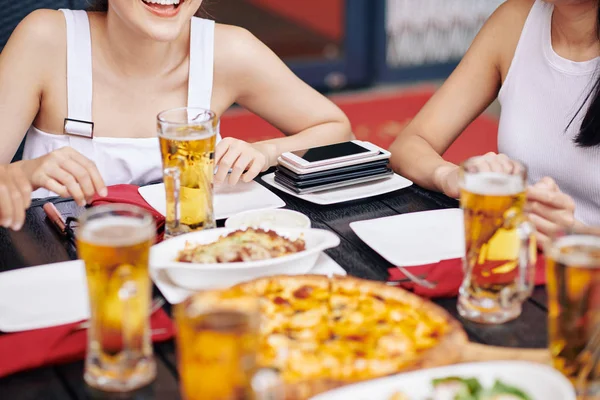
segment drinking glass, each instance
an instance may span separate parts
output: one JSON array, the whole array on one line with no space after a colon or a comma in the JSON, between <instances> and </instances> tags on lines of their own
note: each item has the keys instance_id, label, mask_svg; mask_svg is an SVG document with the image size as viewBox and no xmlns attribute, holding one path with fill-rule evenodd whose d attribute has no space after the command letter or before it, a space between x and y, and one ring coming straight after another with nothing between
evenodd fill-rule
<instances>
[{"instance_id":1,"label":"drinking glass","mask_svg":"<svg viewBox=\"0 0 600 400\"><path fill-rule=\"evenodd\" d=\"M555 238L550 246L546 247L547 283L549 314L549 346L554 366L572 381L582 399L600 399L600 230L580 229Z\"/></svg>"},{"instance_id":2,"label":"drinking glass","mask_svg":"<svg viewBox=\"0 0 600 400\"><path fill-rule=\"evenodd\" d=\"M462 165L460 175L460 201L464 214L464 221L466 252L463 260L465 276L459 292L458 307L459 314L466 319L481 323L496 324L505 322L520 316L522 309L522 304L529 296L533 290L536 249L534 234L535 229L525 218L524 211L527 170L524 165L517 163L512 174L486 171L481 168L480 159L474 158L468 160Z\"/></svg>"},{"instance_id":3,"label":"drinking glass","mask_svg":"<svg viewBox=\"0 0 600 400\"><path fill-rule=\"evenodd\" d=\"M231 298L226 292L214 291L206 291L197 293L175 307L174 313L177 326L177 344L178 366L182 396L184 400L235 400L266 399L277 400L283 398L279 375L270 370L257 368L257 355L259 343L259 320L260 316L258 299L248 296Z\"/></svg>"},{"instance_id":4,"label":"drinking glass","mask_svg":"<svg viewBox=\"0 0 600 400\"><path fill-rule=\"evenodd\" d=\"M77 248L79 256L85 263L90 307L90 326L88 332L88 349L85 361L85 381L96 389L115 392L126 392L140 388L154 380L156 371L151 342L149 320L151 304L151 284L148 268L149 251L155 236L155 225L153 217L143 209L130 205L113 204L94 207L85 212L81 218L77 238Z\"/></svg>"},{"instance_id":5,"label":"drinking glass","mask_svg":"<svg viewBox=\"0 0 600 400\"><path fill-rule=\"evenodd\" d=\"M163 164L163 173L166 196L166 216L165 237L171 237L193 231L214 228L215 224L213 209L214 152L219 122L214 112L205 109L193 108L179 108L161 112L157 117L158 134Z\"/></svg>"}]
</instances>

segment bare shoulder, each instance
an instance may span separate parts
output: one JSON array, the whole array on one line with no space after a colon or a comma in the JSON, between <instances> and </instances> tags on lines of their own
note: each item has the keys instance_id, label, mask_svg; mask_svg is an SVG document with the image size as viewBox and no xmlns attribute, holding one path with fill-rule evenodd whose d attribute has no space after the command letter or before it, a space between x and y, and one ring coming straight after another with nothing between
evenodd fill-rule
<instances>
[{"instance_id":1,"label":"bare shoulder","mask_svg":"<svg viewBox=\"0 0 600 400\"><path fill-rule=\"evenodd\" d=\"M243 28L236 26L221 24L216 24L215 31L215 63L217 70L231 74L247 71L253 66L271 60L274 56L270 49L249 31Z\"/></svg>"},{"instance_id":2,"label":"bare shoulder","mask_svg":"<svg viewBox=\"0 0 600 400\"><path fill-rule=\"evenodd\" d=\"M66 47L66 25L62 12L54 10L41 9L36 10L31 13L21 21L15 30L9 42L17 46L27 46L30 50L40 51L44 54L49 54Z\"/></svg>"}]
</instances>

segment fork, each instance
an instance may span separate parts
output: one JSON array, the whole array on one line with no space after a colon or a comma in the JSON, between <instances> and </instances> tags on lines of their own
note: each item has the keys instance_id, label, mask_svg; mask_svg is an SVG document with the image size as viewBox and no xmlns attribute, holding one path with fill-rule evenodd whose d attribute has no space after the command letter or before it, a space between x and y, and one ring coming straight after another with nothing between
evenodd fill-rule
<instances>
[{"instance_id":1,"label":"fork","mask_svg":"<svg viewBox=\"0 0 600 400\"><path fill-rule=\"evenodd\" d=\"M404 267L396 266L410 281L419 286L429 289L435 289L437 286L437 282L431 282L425 279L419 277L415 275L410 272L405 268Z\"/></svg>"},{"instance_id":2,"label":"fork","mask_svg":"<svg viewBox=\"0 0 600 400\"><path fill-rule=\"evenodd\" d=\"M594 328L593 334L590 340L584 349L577 358L578 364L583 365L577 377L578 387L585 396L587 392L588 379L592 373L598 366L600 362L600 322Z\"/></svg>"},{"instance_id":3,"label":"fork","mask_svg":"<svg viewBox=\"0 0 600 400\"><path fill-rule=\"evenodd\" d=\"M166 301L162 298L156 298L154 299L153 299L150 311L150 315L152 315L160 309L162 308ZM77 330L88 329L90 326L90 322L91 321L87 320L76 326L75 330ZM155 334L159 334L163 333L164 330L158 329L156 333L153 329L152 333Z\"/></svg>"}]
</instances>

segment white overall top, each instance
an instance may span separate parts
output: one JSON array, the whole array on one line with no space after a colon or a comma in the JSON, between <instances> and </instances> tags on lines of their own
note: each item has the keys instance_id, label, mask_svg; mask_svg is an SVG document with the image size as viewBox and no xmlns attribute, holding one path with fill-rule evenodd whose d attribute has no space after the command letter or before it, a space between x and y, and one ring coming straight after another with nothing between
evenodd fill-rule
<instances>
[{"instance_id":1,"label":"white overall top","mask_svg":"<svg viewBox=\"0 0 600 400\"><path fill-rule=\"evenodd\" d=\"M69 146L80 152L95 163L107 186L118 184L134 184L139 185L162 179L162 166L158 141L157 137L139 138L91 137L90 124L68 121L66 130L77 132L81 136L48 134L32 125L28 131L24 148L23 159L37 158L62 147ZM90 28L87 12L63 9L67 31L67 84L68 118L72 120L92 122L92 58ZM190 57L188 92L188 106L210 109L211 103L213 76L214 34L214 22L194 17L191 24ZM42 188L33 192L32 197L37 198L57 195Z\"/></svg>"},{"instance_id":2,"label":"white overall top","mask_svg":"<svg viewBox=\"0 0 600 400\"><path fill-rule=\"evenodd\" d=\"M582 62L575 62L562 58L552 49L551 30L551 20L554 7L542 1L537 0L531 10L523 30L507 76L499 94L499 100L502 107L498 137L499 151L525 163L529 170L529 182L534 183L546 176L552 177L564 192L573 197L576 205L575 217L584 224L600 226L600 146L585 148L578 147L573 141L579 131L581 122L587 111L589 101L566 131L567 126L590 91L595 79L594 73L600 65L600 58Z\"/></svg>"}]
</instances>

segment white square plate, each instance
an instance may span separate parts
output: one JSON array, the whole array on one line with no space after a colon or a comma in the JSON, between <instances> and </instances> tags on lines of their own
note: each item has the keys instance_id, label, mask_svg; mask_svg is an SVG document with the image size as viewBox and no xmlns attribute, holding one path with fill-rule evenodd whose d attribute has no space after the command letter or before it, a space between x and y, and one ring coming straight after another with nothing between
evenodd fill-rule
<instances>
[{"instance_id":1,"label":"white square plate","mask_svg":"<svg viewBox=\"0 0 600 400\"><path fill-rule=\"evenodd\" d=\"M575 391L569 381L557 371L548 366L520 361L495 361L487 362L462 364L411 372L351 385L315 396L311 400L389 400L393 394L400 391L411 400L421 400L430 398L432 390L431 383L433 379L458 376L465 378L477 378L484 387L490 387L497 379L508 385L513 385L529 394L533 400L576 400Z\"/></svg>"},{"instance_id":2,"label":"white square plate","mask_svg":"<svg viewBox=\"0 0 600 400\"><path fill-rule=\"evenodd\" d=\"M248 183L241 182L235 185L215 185L214 196L214 211L216 220L221 220L245 211L268 209L280 208L286 205L284 201L275 194L256 182L253 181ZM166 213L166 197L163 183L141 187L138 190L141 196L155 209L164 216Z\"/></svg>"},{"instance_id":3,"label":"white square plate","mask_svg":"<svg viewBox=\"0 0 600 400\"><path fill-rule=\"evenodd\" d=\"M172 304L178 304L195 292L193 291L182 288L173 283L164 269L155 268L155 267L150 266L150 274L152 279L167 301ZM309 273L329 276L336 275L346 275L346 271L332 259L324 253L321 253L314 266Z\"/></svg>"},{"instance_id":4,"label":"white square plate","mask_svg":"<svg viewBox=\"0 0 600 400\"><path fill-rule=\"evenodd\" d=\"M87 286L84 263L80 260L72 261L26 268L0 273L0 332L16 332L44 328L76 322L89 318L89 311Z\"/></svg>"},{"instance_id":5,"label":"white square plate","mask_svg":"<svg viewBox=\"0 0 600 400\"><path fill-rule=\"evenodd\" d=\"M370 220L353 222L349 225L359 238L390 263L396 266L414 266L435 263L444 260L464 257L465 251L463 211L459 209L444 209L422 212L410 213Z\"/></svg>"},{"instance_id":6,"label":"white square plate","mask_svg":"<svg viewBox=\"0 0 600 400\"><path fill-rule=\"evenodd\" d=\"M410 180L395 174L388 178L356 185L307 194L298 194L274 181L274 173L262 176L262 180L271 186L276 188L288 194L315 204L324 205L328 205L377 196L409 187L413 184Z\"/></svg>"}]
</instances>

